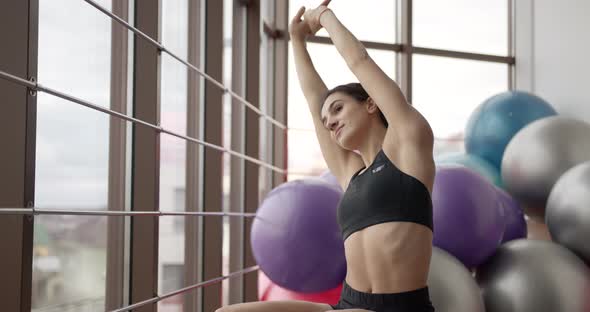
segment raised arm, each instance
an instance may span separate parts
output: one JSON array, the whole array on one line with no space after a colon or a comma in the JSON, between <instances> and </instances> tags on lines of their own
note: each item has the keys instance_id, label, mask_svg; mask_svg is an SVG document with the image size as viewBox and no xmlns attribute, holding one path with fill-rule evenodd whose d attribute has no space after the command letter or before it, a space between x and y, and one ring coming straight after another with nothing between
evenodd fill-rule
<instances>
[{"instance_id":1,"label":"raised arm","mask_svg":"<svg viewBox=\"0 0 590 312\"><path fill-rule=\"evenodd\" d=\"M327 89L325 84L317 72L314 66L310 56L307 50L306 41L307 36L311 34L309 26L301 18L306 8L302 7L293 19L290 28L291 41L295 63L295 68L297 73L300 86L307 101L313 117L318 117L314 114L319 113L321 105L321 100Z\"/></svg>"},{"instance_id":2,"label":"raised arm","mask_svg":"<svg viewBox=\"0 0 590 312\"><path fill-rule=\"evenodd\" d=\"M312 30L306 22L301 19L305 11L303 6L292 20L290 30L291 40L296 70L300 86L307 101L323 156L330 170L338 179L344 189L352 170L350 169L351 159L354 161L355 168L359 166L360 160L358 156L352 152L342 148L332 140L329 130L325 128L321 121L320 112L324 95L327 91L327 87L317 72L314 66L306 47L306 37L315 33L317 29Z\"/></svg>"},{"instance_id":3,"label":"raised arm","mask_svg":"<svg viewBox=\"0 0 590 312\"><path fill-rule=\"evenodd\" d=\"M368 54L366 49L358 39L342 24L331 10L318 8L315 22L322 25L328 32L332 41L350 69L382 112L390 125L388 131L393 130L396 136L400 141L422 139L431 140L432 131L428 123L422 115L409 104L396 82L387 76Z\"/></svg>"}]
</instances>

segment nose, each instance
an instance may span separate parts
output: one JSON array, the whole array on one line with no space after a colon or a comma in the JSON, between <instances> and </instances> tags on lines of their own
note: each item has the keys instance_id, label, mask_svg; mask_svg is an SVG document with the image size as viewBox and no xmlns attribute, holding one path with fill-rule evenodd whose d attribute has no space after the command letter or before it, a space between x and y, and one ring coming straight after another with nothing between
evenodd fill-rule
<instances>
[{"instance_id":1,"label":"nose","mask_svg":"<svg viewBox=\"0 0 590 312\"><path fill-rule=\"evenodd\" d=\"M328 127L330 131L332 131L336 129L338 124L338 121L336 120L332 120L334 121L328 121Z\"/></svg>"}]
</instances>

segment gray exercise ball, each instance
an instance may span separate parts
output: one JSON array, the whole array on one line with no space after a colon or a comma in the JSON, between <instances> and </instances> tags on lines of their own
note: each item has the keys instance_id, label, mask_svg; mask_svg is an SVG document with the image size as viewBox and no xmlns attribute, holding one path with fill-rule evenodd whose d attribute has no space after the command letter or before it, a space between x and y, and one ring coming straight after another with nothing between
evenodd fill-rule
<instances>
[{"instance_id":1,"label":"gray exercise ball","mask_svg":"<svg viewBox=\"0 0 590 312\"><path fill-rule=\"evenodd\" d=\"M537 120L523 128L514 136L507 146L503 157L501 171L505 189L522 205L525 212L529 217L539 220L544 221L546 203L550 192L556 181L564 172L580 163L590 160L590 124L579 120L560 116L554 116Z\"/></svg>"},{"instance_id":2,"label":"gray exercise ball","mask_svg":"<svg viewBox=\"0 0 590 312\"><path fill-rule=\"evenodd\" d=\"M581 259L564 247L553 242L534 240L519 239L507 243L498 248L495 254L480 266L477 271L476 278L481 288L487 312L588 312L590 308L589 292L590 288L590 270Z\"/></svg>"},{"instance_id":3,"label":"gray exercise ball","mask_svg":"<svg viewBox=\"0 0 590 312\"><path fill-rule=\"evenodd\" d=\"M433 250L428 279L428 284L431 301L437 312L484 312L484 305L478 285L472 275L462 263L452 255L441 249L434 247Z\"/></svg>"},{"instance_id":4,"label":"gray exercise ball","mask_svg":"<svg viewBox=\"0 0 590 312\"><path fill-rule=\"evenodd\" d=\"M590 243L588 240L590 237L590 161L578 165L570 169L560 177L550 193L546 209L546 223L554 241L568 248L582 258L586 263L590 264Z\"/></svg>"}]
</instances>

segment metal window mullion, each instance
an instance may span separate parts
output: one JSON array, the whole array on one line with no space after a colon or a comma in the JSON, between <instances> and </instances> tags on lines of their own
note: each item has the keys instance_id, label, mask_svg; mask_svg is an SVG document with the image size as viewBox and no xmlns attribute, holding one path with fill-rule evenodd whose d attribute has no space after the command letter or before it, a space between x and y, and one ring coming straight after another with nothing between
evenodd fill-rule
<instances>
[{"instance_id":1,"label":"metal window mullion","mask_svg":"<svg viewBox=\"0 0 590 312\"><path fill-rule=\"evenodd\" d=\"M507 52L509 57L514 58L515 54L514 50L515 44L514 40L515 38L515 34L514 30L515 24L515 4L513 0L507 0L508 10L508 50ZM508 89L511 90L515 89L515 67L513 64L509 64L508 69Z\"/></svg>"},{"instance_id":2,"label":"metal window mullion","mask_svg":"<svg viewBox=\"0 0 590 312\"><path fill-rule=\"evenodd\" d=\"M417 54L435 56L468 60L472 60L488 62L502 63L510 65L515 62L513 57L507 56L490 55L486 54L465 52L449 50L426 48L413 46L411 50L411 54Z\"/></svg>"},{"instance_id":3,"label":"metal window mullion","mask_svg":"<svg viewBox=\"0 0 590 312\"><path fill-rule=\"evenodd\" d=\"M514 64L514 58L510 56L491 55L489 54L464 52L460 51L441 49L427 48L414 46L410 46L405 44L392 44L372 42L363 41L359 41L368 49L396 52L402 52L407 53L428 55L455 58L477 60L481 61L503 63L510 64ZM313 37L307 40L313 43L329 45L333 44L328 38L322 37Z\"/></svg>"},{"instance_id":4,"label":"metal window mullion","mask_svg":"<svg viewBox=\"0 0 590 312\"><path fill-rule=\"evenodd\" d=\"M260 99L260 10L261 0L253 0L249 2L247 18L246 49L246 99L259 107ZM245 211L255 213L259 204L259 166L251 163L245 163L245 195L244 199ZM247 155L258 158L260 142L260 124L258 115L250 110L246 112L245 123L246 134L245 141L245 151ZM244 291L244 301L254 301L258 300L258 279L257 274L250 274L243 277ZM244 266L249 267L257 264L250 248L244 248ZM247 219L245 225L243 235L245 242L250 242L250 230L252 225L253 219Z\"/></svg>"},{"instance_id":5,"label":"metal window mullion","mask_svg":"<svg viewBox=\"0 0 590 312\"><path fill-rule=\"evenodd\" d=\"M288 114L287 100L288 94L288 39L284 36L275 40L274 39L273 59L273 66L274 78L272 82L273 94L272 102L274 106L273 117L284 124L288 124L287 114ZM276 167L287 169L287 130L274 128L273 132L272 141L273 150L272 162ZM288 15L289 5L288 1L276 1L274 11L274 24L275 28L280 29L284 34L288 33ZM273 173L272 187L275 187L287 180L286 174Z\"/></svg>"},{"instance_id":6,"label":"metal window mullion","mask_svg":"<svg viewBox=\"0 0 590 312\"><path fill-rule=\"evenodd\" d=\"M223 52L223 1L207 1L205 7L205 44L204 48L205 54L205 72L214 79L218 81L222 80ZM222 185L223 171L223 153L207 147L204 151L203 188L203 211L222 211L223 189ZM203 279L208 280L222 275L222 218L209 218L203 220L203 238L201 242L203 246ZM208 81L204 88L205 105L204 110L204 141L219 145L223 145L223 100L223 91ZM221 293L221 284L215 284L202 289L202 311L214 311L219 307L222 300Z\"/></svg>"},{"instance_id":7,"label":"metal window mullion","mask_svg":"<svg viewBox=\"0 0 590 312\"><path fill-rule=\"evenodd\" d=\"M144 218L131 218L131 236L130 301L133 303L152 298L157 293L158 285L158 273L159 217L148 217ZM132 183L132 203L131 207L133 211L159 211L159 178L160 134L152 129L134 124L133 128ZM134 117L153 124L159 124L160 98L160 53L158 49L141 38L134 36L134 106ZM160 18L161 8L159 0L135 0L135 19L136 27L151 37L159 40L161 32ZM137 309L136 311L157 311L157 304L152 304Z\"/></svg>"},{"instance_id":8,"label":"metal window mullion","mask_svg":"<svg viewBox=\"0 0 590 312\"><path fill-rule=\"evenodd\" d=\"M413 72L412 68L413 62L413 42L412 38L413 33L412 20L412 0L398 0L397 10L398 22L398 29L397 36L402 48L397 57L398 68L397 73L397 81L408 102L412 104L412 82Z\"/></svg>"},{"instance_id":9,"label":"metal window mullion","mask_svg":"<svg viewBox=\"0 0 590 312\"><path fill-rule=\"evenodd\" d=\"M185 256L184 263L186 284L191 284L202 280L202 247L201 218L185 218ZM200 151L203 147L195 144L187 144L186 170L186 211L195 212L202 211L202 198L200 190L202 189L201 176L202 171ZM202 90L204 79L197 72L189 70L187 74L188 79L187 112L187 135L197 138L202 139L201 108L203 104L202 98L203 94ZM202 69L203 46L202 42L203 20L202 16L204 1L200 0L189 0L188 5L188 62ZM202 290L190 291L184 295L184 301L183 310L187 312L192 311L198 311L201 304L200 295Z\"/></svg>"},{"instance_id":10,"label":"metal window mullion","mask_svg":"<svg viewBox=\"0 0 590 312\"><path fill-rule=\"evenodd\" d=\"M0 81L0 90L3 103L0 107L0 122L8 131L1 131L2 153L0 161L0 207L25 207L34 205L35 174L36 124L36 97L25 87L6 81ZM4 257L0 269L0 299L3 311L31 311L33 240L33 219L29 216L5 216L0 219L0 251L10 256ZM0 39L4 42L10 42L0 49L0 68L20 77L37 78L39 1L7 0L0 3L0 19L3 25L0 29Z\"/></svg>"},{"instance_id":11,"label":"metal window mullion","mask_svg":"<svg viewBox=\"0 0 590 312\"><path fill-rule=\"evenodd\" d=\"M402 45L395 43L388 43L371 41L359 40L367 49L377 50L388 51L398 52L402 50ZM333 45L331 38L322 36L311 36L305 40L308 42L320 44L326 44Z\"/></svg>"},{"instance_id":12,"label":"metal window mullion","mask_svg":"<svg viewBox=\"0 0 590 312\"><path fill-rule=\"evenodd\" d=\"M363 41L359 41L367 48L373 50L377 50L406 53L427 55L463 59L475 60L480 61L501 63L514 64L514 58L510 56L504 56L466 52L451 50L428 48L406 45L408 44L393 44L373 42ZM307 41L319 44L333 45L330 39L325 37L312 37Z\"/></svg>"},{"instance_id":13,"label":"metal window mullion","mask_svg":"<svg viewBox=\"0 0 590 312\"><path fill-rule=\"evenodd\" d=\"M107 257L105 291L105 310L111 310L124 305L125 292L124 287L125 269L124 265L125 245L125 218L107 218ZM126 152L127 122L118 118L111 116L109 122L109 150L108 209L115 211L124 211L126 207ZM111 51L111 109L121 113L127 114L128 47L128 31L113 20L112 24ZM115 1L112 8L113 13L126 20L128 19L129 0Z\"/></svg>"},{"instance_id":14,"label":"metal window mullion","mask_svg":"<svg viewBox=\"0 0 590 312\"><path fill-rule=\"evenodd\" d=\"M273 1L270 2L264 1L260 10L261 13L260 24L263 30L263 34L261 38L261 46L260 53L261 65L260 87L261 97L260 102L261 108L265 113L274 117L276 112L274 97L275 99L275 84L276 76L281 74L276 72L276 54L275 52L277 41L275 36L269 36L265 29L270 24L273 29L277 29L275 20L276 18L276 10L277 2ZM274 141L275 133L274 128L267 124L261 123L261 132L260 137L261 143L261 158L270 163L275 163L274 152ZM274 172L268 170L261 170L258 196L263 197L273 189Z\"/></svg>"},{"instance_id":15,"label":"metal window mullion","mask_svg":"<svg viewBox=\"0 0 590 312\"><path fill-rule=\"evenodd\" d=\"M246 65L246 33L247 29L246 24L246 9L240 0L233 0L232 49L232 89L236 91L241 96L245 97ZM244 226L244 219L230 219L229 222L229 272L238 270L244 267L244 247L246 243L243 236ZM232 158L230 162L230 203L229 208L231 212L244 212L244 195L245 163L242 159ZM245 153L245 107L234 99L232 99L231 124L231 148L242 153ZM228 280L229 290L228 298L229 304L244 302L243 277L236 277L238 278Z\"/></svg>"}]
</instances>

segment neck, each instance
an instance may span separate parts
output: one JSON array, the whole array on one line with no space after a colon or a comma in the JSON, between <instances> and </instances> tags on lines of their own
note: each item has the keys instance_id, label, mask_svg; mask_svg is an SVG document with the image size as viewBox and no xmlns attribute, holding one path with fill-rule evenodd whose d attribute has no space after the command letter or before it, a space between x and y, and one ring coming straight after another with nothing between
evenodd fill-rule
<instances>
[{"instance_id":1,"label":"neck","mask_svg":"<svg viewBox=\"0 0 590 312\"><path fill-rule=\"evenodd\" d=\"M374 160L379 152L382 148L385 136L387 129L380 123L378 124L374 124L368 128L366 136L367 138L361 145L358 149L365 164L365 167L368 167Z\"/></svg>"}]
</instances>

